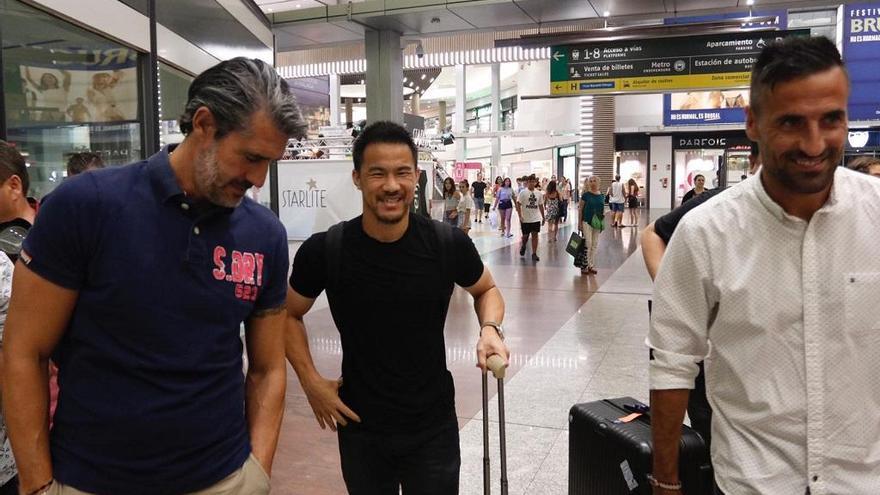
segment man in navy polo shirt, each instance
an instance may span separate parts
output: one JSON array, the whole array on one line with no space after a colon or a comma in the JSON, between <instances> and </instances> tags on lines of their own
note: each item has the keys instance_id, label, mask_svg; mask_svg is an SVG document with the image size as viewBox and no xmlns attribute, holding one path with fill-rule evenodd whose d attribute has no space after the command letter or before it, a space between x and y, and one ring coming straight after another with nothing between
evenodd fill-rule
<instances>
[{"instance_id":1,"label":"man in navy polo shirt","mask_svg":"<svg viewBox=\"0 0 880 495\"><path fill-rule=\"evenodd\" d=\"M281 156L289 137L303 135L305 127L287 84L263 61L236 58L213 67L193 80L181 124L184 142L130 166L95 171L67 180L53 192L25 243L15 278L6 331L3 398L22 491L27 494L268 494L270 469L281 423L286 382L283 334L288 253L285 229L271 212L244 196L249 187L263 185L270 161ZM47 428L46 360L51 356L58 365L61 394L51 435ZM245 322L249 367L246 378L242 372L241 322Z\"/></svg>"}]
</instances>

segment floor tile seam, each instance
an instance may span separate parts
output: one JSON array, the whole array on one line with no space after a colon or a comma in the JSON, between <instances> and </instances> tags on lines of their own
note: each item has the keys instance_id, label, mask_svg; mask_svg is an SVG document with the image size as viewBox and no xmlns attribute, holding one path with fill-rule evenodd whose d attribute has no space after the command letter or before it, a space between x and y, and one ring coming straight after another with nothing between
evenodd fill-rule
<instances>
[{"instance_id":1,"label":"floor tile seam","mask_svg":"<svg viewBox=\"0 0 880 495\"><path fill-rule=\"evenodd\" d=\"M551 444L550 448L547 453L542 460L540 464L531 479L526 485L526 493L530 493L534 485L537 480L538 476L543 470L544 465L545 465L553 452L557 447L557 442L559 442L562 435L560 433L555 440ZM569 430L565 429L564 432Z\"/></svg>"},{"instance_id":2,"label":"floor tile seam","mask_svg":"<svg viewBox=\"0 0 880 495\"><path fill-rule=\"evenodd\" d=\"M556 432L569 431L565 428L560 428L543 425L539 425L516 422L505 420L505 426L519 426L523 427L554 431ZM482 422L482 417L474 417L469 419L465 417L458 416L459 419L467 421L469 423L473 421L477 421ZM490 415L489 424L499 424L498 418L493 419Z\"/></svg>"}]
</instances>

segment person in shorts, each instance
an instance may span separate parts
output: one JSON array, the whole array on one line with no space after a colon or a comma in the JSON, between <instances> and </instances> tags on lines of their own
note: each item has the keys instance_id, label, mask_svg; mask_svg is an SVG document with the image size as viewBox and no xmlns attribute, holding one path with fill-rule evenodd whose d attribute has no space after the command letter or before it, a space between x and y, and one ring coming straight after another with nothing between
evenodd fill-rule
<instances>
[{"instance_id":1,"label":"person in shorts","mask_svg":"<svg viewBox=\"0 0 880 495\"><path fill-rule=\"evenodd\" d=\"M516 205L521 224L522 236L523 234L520 250L520 256L525 256L526 248L530 234L532 239L532 260L536 262L540 260L537 253L538 245L538 237L541 227L545 220L545 215L543 201L543 194L539 191L535 189L538 181L534 174L526 178L527 188L522 190L518 195Z\"/></svg>"},{"instance_id":2,"label":"person in shorts","mask_svg":"<svg viewBox=\"0 0 880 495\"><path fill-rule=\"evenodd\" d=\"M484 213L489 211L485 207L485 192L487 185L483 179L482 173L478 173L477 180L473 182L472 186L473 194L473 200L474 206L473 211L474 217L474 221L481 224Z\"/></svg>"}]
</instances>

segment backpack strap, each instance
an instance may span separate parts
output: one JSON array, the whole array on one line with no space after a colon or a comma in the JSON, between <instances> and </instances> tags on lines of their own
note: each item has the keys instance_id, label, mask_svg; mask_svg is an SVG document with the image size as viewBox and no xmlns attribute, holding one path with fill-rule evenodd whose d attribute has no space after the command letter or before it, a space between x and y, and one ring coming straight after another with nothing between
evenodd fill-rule
<instances>
[{"instance_id":1,"label":"backpack strap","mask_svg":"<svg viewBox=\"0 0 880 495\"><path fill-rule=\"evenodd\" d=\"M340 274L340 267L342 259L343 236L345 221L341 221L328 229L325 239L325 255L327 274L327 281L325 289L328 292L335 292L339 288Z\"/></svg>"}]
</instances>

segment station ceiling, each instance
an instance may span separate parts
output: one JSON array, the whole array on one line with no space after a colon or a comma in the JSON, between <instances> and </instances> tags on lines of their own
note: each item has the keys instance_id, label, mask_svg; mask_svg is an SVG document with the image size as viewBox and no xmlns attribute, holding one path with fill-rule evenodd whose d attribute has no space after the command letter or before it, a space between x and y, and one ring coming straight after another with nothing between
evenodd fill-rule
<instances>
[{"instance_id":1,"label":"station ceiling","mask_svg":"<svg viewBox=\"0 0 880 495\"><path fill-rule=\"evenodd\" d=\"M510 28L525 29L599 18L608 15L609 23L618 25L677 16L705 15L748 10L747 0L351 0L255 0L272 23L276 38L276 51L280 52L322 47L363 41L366 29L394 30L409 38L437 36L459 32L489 31ZM834 5L832 1L755 0L754 9L807 8Z\"/></svg>"}]
</instances>

